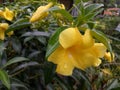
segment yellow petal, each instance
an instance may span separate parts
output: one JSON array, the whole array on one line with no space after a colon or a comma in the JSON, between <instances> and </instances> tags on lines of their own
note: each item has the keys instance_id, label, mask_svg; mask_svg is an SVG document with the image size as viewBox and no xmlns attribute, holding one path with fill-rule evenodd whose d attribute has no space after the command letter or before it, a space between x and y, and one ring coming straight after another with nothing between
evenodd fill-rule
<instances>
[{"instance_id":1,"label":"yellow petal","mask_svg":"<svg viewBox=\"0 0 120 90\"><path fill-rule=\"evenodd\" d=\"M5 35L4 31L0 29L0 40L4 40L5 39Z\"/></svg>"},{"instance_id":2,"label":"yellow petal","mask_svg":"<svg viewBox=\"0 0 120 90\"><path fill-rule=\"evenodd\" d=\"M61 9L65 9L65 8L64 4L60 4L57 6Z\"/></svg>"},{"instance_id":3,"label":"yellow petal","mask_svg":"<svg viewBox=\"0 0 120 90\"><path fill-rule=\"evenodd\" d=\"M57 66L56 72L63 75L71 75L74 68L74 66L78 66L75 64L77 63L74 59L69 51L60 46L48 57L48 61L53 62L53 63L58 65Z\"/></svg>"},{"instance_id":4,"label":"yellow petal","mask_svg":"<svg viewBox=\"0 0 120 90\"><path fill-rule=\"evenodd\" d=\"M112 57L110 53L111 52L106 52L104 56L105 59L109 61L107 62L112 62L112 60L113 62ZM113 52L112 54L113 56L113 60L114 58L115 56Z\"/></svg>"},{"instance_id":5,"label":"yellow petal","mask_svg":"<svg viewBox=\"0 0 120 90\"><path fill-rule=\"evenodd\" d=\"M9 26L7 23L0 23L0 29L3 30L7 30Z\"/></svg>"},{"instance_id":6,"label":"yellow petal","mask_svg":"<svg viewBox=\"0 0 120 90\"><path fill-rule=\"evenodd\" d=\"M107 48L106 48L104 44L100 43L95 43L91 50L92 50L97 57L102 58L105 54Z\"/></svg>"},{"instance_id":7,"label":"yellow petal","mask_svg":"<svg viewBox=\"0 0 120 90\"><path fill-rule=\"evenodd\" d=\"M101 63L101 59L98 58L94 61L93 66L98 67Z\"/></svg>"},{"instance_id":8,"label":"yellow petal","mask_svg":"<svg viewBox=\"0 0 120 90\"><path fill-rule=\"evenodd\" d=\"M15 33L12 31L8 32L7 34L9 37Z\"/></svg>"},{"instance_id":9,"label":"yellow petal","mask_svg":"<svg viewBox=\"0 0 120 90\"><path fill-rule=\"evenodd\" d=\"M78 68L83 70L89 67L94 66L98 66L101 62L100 63L99 58L94 55L92 51L91 53L91 50L82 48L78 45L79 46L72 47L69 49L69 53L70 51L73 58L75 61L74 62L74 66Z\"/></svg>"},{"instance_id":10,"label":"yellow petal","mask_svg":"<svg viewBox=\"0 0 120 90\"><path fill-rule=\"evenodd\" d=\"M112 76L112 71L111 73L110 69L104 68L106 69L102 69L102 72L105 74Z\"/></svg>"},{"instance_id":11,"label":"yellow petal","mask_svg":"<svg viewBox=\"0 0 120 90\"><path fill-rule=\"evenodd\" d=\"M48 11L47 11L53 4L54 3L49 3L49 4L45 6L41 6L37 8L37 9L33 15L30 20L30 22L34 22L42 19L46 17L47 15L48 17Z\"/></svg>"},{"instance_id":12,"label":"yellow petal","mask_svg":"<svg viewBox=\"0 0 120 90\"><path fill-rule=\"evenodd\" d=\"M84 36L83 37L83 47L85 48L89 48L93 46L94 44L94 40L91 34L89 29L88 28L85 32Z\"/></svg>"},{"instance_id":13,"label":"yellow petal","mask_svg":"<svg viewBox=\"0 0 120 90\"><path fill-rule=\"evenodd\" d=\"M4 13L1 9L0 11L0 16L3 17L3 13Z\"/></svg>"},{"instance_id":14,"label":"yellow petal","mask_svg":"<svg viewBox=\"0 0 120 90\"><path fill-rule=\"evenodd\" d=\"M48 61L52 62L56 64L60 63L62 58L64 58L64 57L66 54L65 55L66 51L60 46L48 57Z\"/></svg>"},{"instance_id":15,"label":"yellow petal","mask_svg":"<svg viewBox=\"0 0 120 90\"><path fill-rule=\"evenodd\" d=\"M81 38L82 40L82 37L80 33L77 28L70 28L66 29L60 33L59 40L59 41L62 46L62 47L66 49L67 48L69 48L75 45L81 40L82 42Z\"/></svg>"},{"instance_id":16,"label":"yellow petal","mask_svg":"<svg viewBox=\"0 0 120 90\"><path fill-rule=\"evenodd\" d=\"M67 59L63 60L57 65L57 67L56 72L62 75L68 76L72 75L72 74L74 67L72 63L73 62L71 62Z\"/></svg>"},{"instance_id":17,"label":"yellow petal","mask_svg":"<svg viewBox=\"0 0 120 90\"><path fill-rule=\"evenodd\" d=\"M0 39L3 40L5 39L5 30L7 30L9 25L6 23L0 23Z\"/></svg>"},{"instance_id":18,"label":"yellow petal","mask_svg":"<svg viewBox=\"0 0 120 90\"><path fill-rule=\"evenodd\" d=\"M13 11L11 11L7 8L5 8L4 14L3 14L5 19L10 20L8 21L12 21L14 16L14 15Z\"/></svg>"}]
</instances>

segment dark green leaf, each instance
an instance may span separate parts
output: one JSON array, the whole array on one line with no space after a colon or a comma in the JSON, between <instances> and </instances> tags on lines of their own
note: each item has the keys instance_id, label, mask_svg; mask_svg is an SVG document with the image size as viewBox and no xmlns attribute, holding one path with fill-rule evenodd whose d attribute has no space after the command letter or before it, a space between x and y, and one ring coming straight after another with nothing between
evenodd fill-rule
<instances>
[{"instance_id":1,"label":"dark green leaf","mask_svg":"<svg viewBox=\"0 0 120 90\"><path fill-rule=\"evenodd\" d=\"M6 34L7 33L11 31L17 30L22 28L30 26L31 24L28 19L24 18L22 19L20 19L9 26L10 27L6 30Z\"/></svg>"},{"instance_id":2,"label":"dark green leaf","mask_svg":"<svg viewBox=\"0 0 120 90\"><path fill-rule=\"evenodd\" d=\"M17 79L13 78L11 80L11 87L15 88L16 86L17 88L20 87L23 89L21 90L29 90L25 85L24 83Z\"/></svg>"},{"instance_id":3,"label":"dark green leaf","mask_svg":"<svg viewBox=\"0 0 120 90\"><path fill-rule=\"evenodd\" d=\"M85 11L85 15L86 15L93 12L98 9L104 6L102 5L104 4L91 4L87 6L86 5Z\"/></svg>"},{"instance_id":4,"label":"dark green leaf","mask_svg":"<svg viewBox=\"0 0 120 90\"><path fill-rule=\"evenodd\" d=\"M31 32L27 32L22 35L22 37L25 36L49 36L49 33L47 32L35 31Z\"/></svg>"},{"instance_id":5,"label":"dark green leaf","mask_svg":"<svg viewBox=\"0 0 120 90\"><path fill-rule=\"evenodd\" d=\"M10 65L15 63L24 61L28 61L30 59L23 57L15 57L11 59L2 67L4 68Z\"/></svg>"},{"instance_id":6,"label":"dark green leaf","mask_svg":"<svg viewBox=\"0 0 120 90\"><path fill-rule=\"evenodd\" d=\"M10 82L9 77L6 71L2 70L0 70L0 79L5 86L9 89L10 89Z\"/></svg>"},{"instance_id":7,"label":"dark green leaf","mask_svg":"<svg viewBox=\"0 0 120 90\"><path fill-rule=\"evenodd\" d=\"M44 71L45 84L46 85L50 83L54 77L55 73L56 66L52 63L48 63L46 62L45 66L43 71Z\"/></svg>"},{"instance_id":8,"label":"dark green leaf","mask_svg":"<svg viewBox=\"0 0 120 90\"><path fill-rule=\"evenodd\" d=\"M24 39L24 43L25 43L33 39L35 37L33 36L29 36L31 37L27 37Z\"/></svg>"},{"instance_id":9,"label":"dark green leaf","mask_svg":"<svg viewBox=\"0 0 120 90\"><path fill-rule=\"evenodd\" d=\"M21 51L21 47L22 48L21 44L18 38L17 37L13 37L12 39L11 37L11 43L14 50L18 53L22 52Z\"/></svg>"},{"instance_id":10,"label":"dark green leaf","mask_svg":"<svg viewBox=\"0 0 120 90\"><path fill-rule=\"evenodd\" d=\"M11 71L10 73L13 74L18 71L24 68L30 67L33 66L39 66L41 65L37 62L32 61L32 62L23 63L18 66Z\"/></svg>"},{"instance_id":11,"label":"dark green leaf","mask_svg":"<svg viewBox=\"0 0 120 90\"><path fill-rule=\"evenodd\" d=\"M84 85L84 87L82 86L83 88L87 88L87 90L91 90L92 89L91 84L89 79L88 76L86 75L86 72L82 71L82 70L75 69L73 75L79 81L81 80L81 78L85 81L81 84ZM86 82L84 83L84 82ZM85 85L84 84L85 84Z\"/></svg>"},{"instance_id":12,"label":"dark green leaf","mask_svg":"<svg viewBox=\"0 0 120 90\"><path fill-rule=\"evenodd\" d=\"M54 79L59 83L61 88L64 90L74 90L70 88L72 87L71 86L67 84L69 84L70 83L66 83L63 81L67 79L62 79L58 77Z\"/></svg>"}]
</instances>

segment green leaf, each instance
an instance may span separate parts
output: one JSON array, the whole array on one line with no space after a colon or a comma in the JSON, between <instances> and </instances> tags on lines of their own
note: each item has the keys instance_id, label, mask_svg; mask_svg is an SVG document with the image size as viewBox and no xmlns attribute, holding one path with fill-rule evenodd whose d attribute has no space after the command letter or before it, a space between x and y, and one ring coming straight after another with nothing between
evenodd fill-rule
<instances>
[{"instance_id":1,"label":"green leaf","mask_svg":"<svg viewBox=\"0 0 120 90\"><path fill-rule=\"evenodd\" d=\"M21 90L30 90L27 88L28 87L24 85L26 84L20 81L20 80L15 78L11 78L11 87L16 88L14 87L19 88L19 87L23 89Z\"/></svg>"},{"instance_id":2,"label":"green leaf","mask_svg":"<svg viewBox=\"0 0 120 90\"><path fill-rule=\"evenodd\" d=\"M93 30L91 30L92 36L94 37L106 46L109 51L110 51L112 58L113 60L112 49L111 45L106 35L103 33L99 31Z\"/></svg>"},{"instance_id":3,"label":"green leaf","mask_svg":"<svg viewBox=\"0 0 120 90\"><path fill-rule=\"evenodd\" d=\"M0 41L0 59L2 55L5 48L4 43L3 41Z\"/></svg>"},{"instance_id":4,"label":"green leaf","mask_svg":"<svg viewBox=\"0 0 120 90\"><path fill-rule=\"evenodd\" d=\"M6 31L5 33L9 33L8 32L20 29L31 25L31 24L28 19L24 18L22 19L20 19L15 22L9 26L9 27Z\"/></svg>"},{"instance_id":5,"label":"green leaf","mask_svg":"<svg viewBox=\"0 0 120 90\"><path fill-rule=\"evenodd\" d=\"M20 40L16 37L12 37L11 40L11 44L14 50L18 53L22 52L21 51L21 47L22 48Z\"/></svg>"},{"instance_id":6,"label":"green leaf","mask_svg":"<svg viewBox=\"0 0 120 90\"><path fill-rule=\"evenodd\" d=\"M89 14L102 7L103 7L103 4L89 4L91 5L87 5L85 8L85 15Z\"/></svg>"},{"instance_id":7,"label":"green leaf","mask_svg":"<svg viewBox=\"0 0 120 90\"><path fill-rule=\"evenodd\" d=\"M45 64L44 71L43 69L44 74L45 82L44 80L46 86L48 84L52 81L53 77L54 78L56 66L55 64L46 62Z\"/></svg>"},{"instance_id":8,"label":"green leaf","mask_svg":"<svg viewBox=\"0 0 120 90\"><path fill-rule=\"evenodd\" d=\"M76 78L77 81L79 82L79 81L81 81L81 77L83 80L82 80L83 82L82 82L82 85L81 88L87 88L87 90L92 90L92 87L89 79L85 71L79 70L77 69L74 70L73 77ZM84 89L81 89L84 90ZM86 89L85 90L86 90Z\"/></svg>"},{"instance_id":9,"label":"green leaf","mask_svg":"<svg viewBox=\"0 0 120 90\"><path fill-rule=\"evenodd\" d=\"M68 84L70 83L65 83L66 79L62 79L58 77L56 77L55 80L56 81L59 83L60 87L62 87L63 90L74 90L70 88L72 87Z\"/></svg>"},{"instance_id":10,"label":"green leaf","mask_svg":"<svg viewBox=\"0 0 120 90\"><path fill-rule=\"evenodd\" d=\"M63 30L67 28L68 27L62 27L58 28L54 34L53 34L48 43L46 55L46 57L47 59L49 55L58 47L59 43L58 41L59 35Z\"/></svg>"},{"instance_id":11,"label":"green leaf","mask_svg":"<svg viewBox=\"0 0 120 90\"><path fill-rule=\"evenodd\" d=\"M10 65L15 63L24 61L28 61L30 59L23 57L15 57L11 59L2 67L4 68Z\"/></svg>"},{"instance_id":12,"label":"green leaf","mask_svg":"<svg viewBox=\"0 0 120 90\"><path fill-rule=\"evenodd\" d=\"M71 14L67 11L63 9L59 9L61 10L55 10L54 12L59 13L64 17L66 17L64 18L72 22L73 20L73 18Z\"/></svg>"},{"instance_id":13,"label":"green leaf","mask_svg":"<svg viewBox=\"0 0 120 90\"><path fill-rule=\"evenodd\" d=\"M120 84L118 80L117 79L113 79L115 80L112 80L110 84L108 86L106 90L109 90L120 87Z\"/></svg>"},{"instance_id":14,"label":"green leaf","mask_svg":"<svg viewBox=\"0 0 120 90\"><path fill-rule=\"evenodd\" d=\"M9 77L7 72L3 70L0 70L0 79L5 86L9 89L10 89L10 82Z\"/></svg>"}]
</instances>

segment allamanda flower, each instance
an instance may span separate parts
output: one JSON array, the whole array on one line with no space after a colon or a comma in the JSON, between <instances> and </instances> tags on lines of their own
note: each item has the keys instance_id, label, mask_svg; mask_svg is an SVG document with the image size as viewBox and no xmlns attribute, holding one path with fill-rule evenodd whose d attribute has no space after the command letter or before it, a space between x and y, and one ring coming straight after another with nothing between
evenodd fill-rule
<instances>
[{"instance_id":1,"label":"allamanda flower","mask_svg":"<svg viewBox=\"0 0 120 90\"><path fill-rule=\"evenodd\" d=\"M84 35L81 34L77 28L69 28L67 29L66 29L60 33L59 38L59 42L60 44L58 48L48 57L48 61L53 62L53 63L58 65L57 66L56 72L63 75L72 75L73 70L74 68L78 68L83 70L87 68L87 67L94 66L99 66L99 65L101 62L100 57L101 59L104 55L106 51L106 47L101 43L95 43L95 41L91 35L90 30L88 29L86 30Z\"/></svg>"},{"instance_id":2,"label":"allamanda flower","mask_svg":"<svg viewBox=\"0 0 120 90\"><path fill-rule=\"evenodd\" d=\"M34 15L30 18L30 22L34 22L42 19L46 17L47 15L48 17L48 11L47 11L51 6L52 8L53 3L49 3L49 4L45 6L41 6L37 8L37 10L32 14Z\"/></svg>"},{"instance_id":3,"label":"allamanda flower","mask_svg":"<svg viewBox=\"0 0 120 90\"><path fill-rule=\"evenodd\" d=\"M105 59L109 61L107 62L112 62L113 60L115 56L114 52L113 54L112 52L113 58L112 60L112 56L111 56L110 52L106 52L104 56Z\"/></svg>"},{"instance_id":4,"label":"allamanda flower","mask_svg":"<svg viewBox=\"0 0 120 90\"><path fill-rule=\"evenodd\" d=\"M13 11L9 10L6 6L4 11L1 11L0 9L0 16L6 19L7 20L12 21L14 16L14 15Z\"/></svg>"},{"instance_id":5,"label":"allamanda flower","mask_svg":"<svg viewBox=\"0 0 120 90\"><path fill-rule=\"evenodd\" d=\"M7 30L9 26L7 23L0 23L0 40L4 40L5 38L5 30Z\"/></svg>"}]
</instances>

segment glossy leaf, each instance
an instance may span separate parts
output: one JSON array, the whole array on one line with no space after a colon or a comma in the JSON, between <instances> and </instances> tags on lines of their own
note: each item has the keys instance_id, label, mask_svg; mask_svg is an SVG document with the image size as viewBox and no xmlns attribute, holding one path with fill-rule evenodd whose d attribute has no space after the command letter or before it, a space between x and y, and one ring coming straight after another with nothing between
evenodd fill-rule
<instances>
[{"instance_id":1,"label":"glossy leaf","mask_svg":"<svg viewBox=\"0 0 120 90\"><path fill-rule=\"evenodd\" d=\"M12 37L14 38L11 38L11 44L14 50L18 53L22 52L21 51L21 47L22 48L20 40L16 37Z\"/></svg>"},{"instance_id":2,"label":"glossy leaf","mask_svg":"<svg viewBox=\"0 0 120 90\"><path fill-rule=\"evenodd\" d=\"M15 88L15 87L18 88L19 87L23 89L24 90L29 90L27 86L25 86L25 84L19 80L15 78L11 78L11 89L12 87Z\"/></svg>"},{"instance_id":3,"label":"glossy leaf","mask_svg":"<svg viewBox=\"0 0 120 90\"><path fill-rule=\"evenodd\" d=\"M82 86L84 88L87 88L87 90L91 90L92 88L90 81L87 75L85 74L87 73L81 70L76 69L75 71L74 69L73 77L77 78L75 79L79 81L81 80L81 78L85 81L81 84L84 85L85 83L85 86L84 87Z\"/></svg>"},{"instance_id":4,"label":"glossy leaf","mask_svg":"<svg viewBox=\"0 0 120 90\"><path fill-rule=\"evenodd\" d=\"M52 63L50 63L46 62L45 65L44 70L43 68L45 83L44 81L45 85L46 85L50 83L53 79L55 76L55 72L56 66Z\"/></svg>"},{"instance_id":5,"label":"glossy leaf","mask_svg":"<svg viewBox=\"0 0 120 90\"><path fill-rule=\"evenodd\" d=\"M22 19L20 19L15 22L9 26L9 27L6 31L7 34L8 32L20 29L22 29L22 28L30 26L31 24L28 19L24 18Z\"/></svg>"},{"instance_id":6,"label":"glossy leaf","mask_svg":"<svg viewBox=\"0 0 120 90\"><path fill-rule=\"evenodd\" d=\"M5 86L9 89L10 89L10 82L9 77L7 72L3 70L0 70L0 79Z\"/></svg>"},{"instance_id":7,"label":"glossy leaf","mask_svg":"<svg viewBox=\"0 0 120 90\"><path fill-rule=\"evenodd\" d=\"M15 57L11 59L2 67L4 68L10 65L15 63L24 61L28 61L30 59L23 57Z\"/></svg>"},{"instance_id":8,"label":"glossy leaf","mask_svg":"<svg viewBox=\"0 0 120 90\"><path fill-rule=\"evenodd\" d=\"M89 4L91 5L87 5L85 8L85 14L87 14L91 13L100 8L103 7L103 4Z\"/></svg>"}]
</instances>

